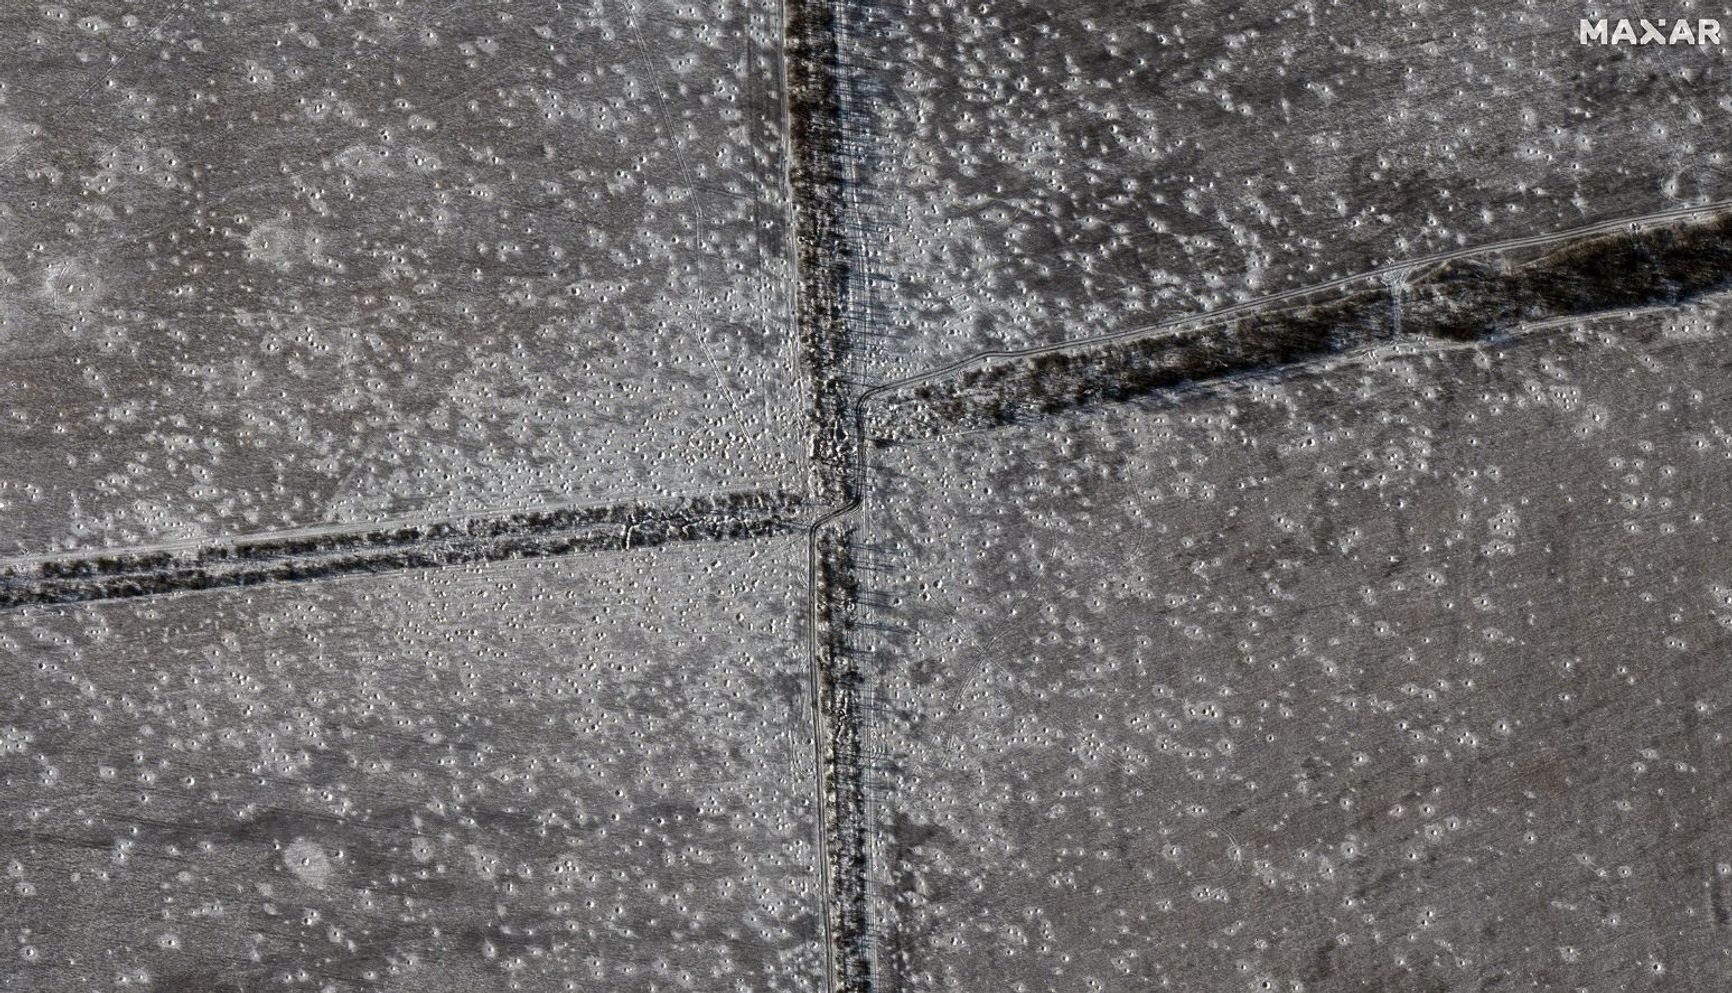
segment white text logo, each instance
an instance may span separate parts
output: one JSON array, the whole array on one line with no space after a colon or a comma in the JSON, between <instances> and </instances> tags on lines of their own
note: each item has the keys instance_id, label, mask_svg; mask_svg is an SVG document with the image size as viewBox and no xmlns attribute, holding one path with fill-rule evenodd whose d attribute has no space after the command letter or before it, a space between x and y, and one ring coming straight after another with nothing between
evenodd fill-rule
<instances>
[{"instance_id":1,"label":"white text logo","mask_svg":"<svg viewBox=\"0 0 1732 993\"><path fill-rule=\"evenodd\" d=\"M1656 44L1669 45L1721 45L1721 26L1717 20L1710 19L1666 21L1641 19L1634 21L1623 19L1612 21L1605 19L1594 20L1582 19L1579 26L1579 40L1581 44L1640 45Z\"/></svg>"}]
</instances>

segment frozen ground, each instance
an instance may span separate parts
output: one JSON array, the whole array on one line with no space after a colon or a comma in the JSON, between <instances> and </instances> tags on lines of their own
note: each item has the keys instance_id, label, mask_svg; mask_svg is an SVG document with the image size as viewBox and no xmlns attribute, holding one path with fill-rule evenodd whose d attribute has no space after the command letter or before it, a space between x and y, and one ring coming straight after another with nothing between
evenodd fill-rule
<instances>
[{"instance_id":1,"label":"frozen ground","mask_svg":"<svg viewBox=\"0 0 1732 993\"><path fill-rule=\"evenodd\" d=\"M1578 46L1575 9L1430 2L778 4L161 0L0 8L0 663L0 990L790 993L1712 991L1732 972L1732 843L1723 838L1732 570L1725 566L1732 212L1626 225L1725 201L1725 50ZM873 397L857 438L862 390L982 352L1094 338L1089 348L970 364ZM1242 312L1104 344L1100 336L1243 304ZM1437 254L1520 240L1439 266ZM1602 240L1549 239L1599 223Z\"/></svg>"},{"instance_id":2,"label":"frozen ground","mask_svg":"<svg viewBox=\"0 0 1732 993\"><path fill-rule=\"evenodd\" d=\"M323 524L666 496L729 486L803 486L804 424L792 334L778 7L755 0L706 6L443 4L438 8L293 2L264 4L12 5L0 13L8 55L0 69L0 467L0 555L137 544Z\"/></svg>"},{"instance_id":3,"label":"frozen ground","mask_svg":"<svg viewBox=\"0 0 1732 993\"><path fill-rule=\"evenodd\" d=\"M856 638L885 706L867 722L880 762L876 867L879 978L887 990L1258 990L1717 989L1730 967L1732 847L1714 826L1724 813L1728 692L1720 661L1732 622L1724 491L1732 481L1732 439L1723 418L1732 321L1714 305L1549 326L1491 345L1395 350L1250 380L1178 403L1155 401L881 448L860 535L862 624Z\"/></svg>"},{"instance_id":4,"label":"frozen ground","mask_svg":"<svg viewBox=\"0 0 1732 993\"><path fill-rule=\"evenodd\" d=\"M14 660L0 708L0 868L1 989L215 991L274 989L444 991L512 990L814 991L820 973L813 780L803 630L805 543L788 538L538 560L0 613L0 650Z\"/></svg>"},{"instance_id":5,"label":"frozen ground","mask_svg":"<svg viewBox=\"0 0 1732 993\"><path fill-rule=\"evenodd\" d=\"M1128 328L1441 252L1727 198L1725 54L1722 48L1578 46L1575 32L1585 7L1534 4L1275 2L1136 5L1086 0L1069 4L961 3L903 5L884 18L896 31L856 42L876 104L872 210L878 298L896 332L861 342L868 378L892 379L985 349L1044 344Z\"/></svg>"}]
</instances>

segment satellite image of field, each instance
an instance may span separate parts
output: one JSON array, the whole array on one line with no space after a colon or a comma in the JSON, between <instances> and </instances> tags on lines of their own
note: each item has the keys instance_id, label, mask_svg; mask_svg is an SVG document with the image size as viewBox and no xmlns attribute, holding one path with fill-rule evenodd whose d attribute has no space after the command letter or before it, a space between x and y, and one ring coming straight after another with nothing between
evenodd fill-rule
<instances>
[{"instance_id":1,"label":"satellite image of field","mask_svg":"<svg viewBox=\"0 0 1732 993\"><path fill-rule=\"evenodd\" d=\"M278 0L0 5L0 989L6 993L1240 993L1722 993L1732 986L1732 5L1617 8L1446 0L934 0Z\"/></svg>"}]
</instances>

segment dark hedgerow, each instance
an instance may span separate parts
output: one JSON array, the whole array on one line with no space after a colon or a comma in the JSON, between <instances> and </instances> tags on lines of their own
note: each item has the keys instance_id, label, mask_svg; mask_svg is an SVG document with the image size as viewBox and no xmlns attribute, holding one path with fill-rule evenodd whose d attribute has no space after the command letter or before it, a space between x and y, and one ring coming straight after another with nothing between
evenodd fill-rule
<instances>
[{"instance_id":1,"label":"dark hedgerow","mask_svg":"<svg viewBox=\"0 0 1732 993\"><path fill-rule=\"evenodd\" d=\"M195 548L179 555L167 552L123 553L44 561L32 570L13 569L0 578L0 607L126 598L192 590L288 582L443 565L568 554L572 552L649 547L673 542L714 541L767 536L792 530L802 502L789 493L733 492L663 504L628 504L531 512L500 517L438 522L420 526L282 539L266 539Z\"/></svg>"},{"instance_id":2,"label":"dark hedgerow","mask_svg":"<svg viewBox=\"0 0 1732 993\"><path fill-rule=\"evenodd\" d=\"M1050 353L972 371L951 380L925 385L902 397L900 416L891 420L891 433L1012 423L1018 418L1208 386L1344 354L1393 340L1486 341L1525 323L1647 307L1676 305L1732 285L1732 214L1709 219L1584 237L1523 264L1512 264L1499 252L1479 260L1458 259L1418 272L1400 284L1361 289L1324 302L1239 316L1174 332Z\"/></svg>"}]
</instances>

